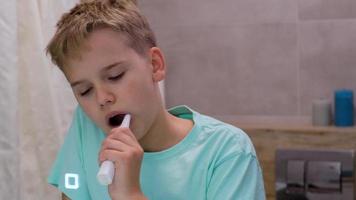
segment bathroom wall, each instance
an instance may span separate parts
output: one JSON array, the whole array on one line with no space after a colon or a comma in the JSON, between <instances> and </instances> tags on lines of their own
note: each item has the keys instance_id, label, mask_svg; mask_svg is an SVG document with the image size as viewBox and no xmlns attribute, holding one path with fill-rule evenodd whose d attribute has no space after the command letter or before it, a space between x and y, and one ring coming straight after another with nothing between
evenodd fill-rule
<instances>
[{"instance_id":1,"label":"bathroom wall","mask_svg":"<svg viewBox=\"0 0 356 200\"><path fill-rule=\"evenodd\" d=\"M292 117L311 116L311 103L313 99L324 97L332 99L334 90L340 88L349 88L356 92L356 1L350 0L224 0L217 1L209 0L186 0L180 1L152 0L146 1L140 0L139 5L147 16L157 36L159 45L164 51L167 63L168 71L165 87L167 107L182 104L186 104L199 111L208 114L218 116L263 116Z\"/></svg>"}]
</instances>

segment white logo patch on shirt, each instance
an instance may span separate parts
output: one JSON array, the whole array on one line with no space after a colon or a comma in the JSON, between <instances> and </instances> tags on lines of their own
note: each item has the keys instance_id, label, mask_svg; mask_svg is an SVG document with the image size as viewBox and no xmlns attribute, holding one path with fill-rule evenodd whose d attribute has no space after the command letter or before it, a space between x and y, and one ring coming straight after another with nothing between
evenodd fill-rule
<instances>
[{"instance_id":1,"label":"white logo patch on shirt","mask_svg":"<svg viewBox=\"0 0 356 200\"><path fill-rule=\"evenodd\" d=\"M74 173L66 173L65 176L65 188L68 189L78 189L79 187L79 175Z\"/></svg>"}]
</instances>

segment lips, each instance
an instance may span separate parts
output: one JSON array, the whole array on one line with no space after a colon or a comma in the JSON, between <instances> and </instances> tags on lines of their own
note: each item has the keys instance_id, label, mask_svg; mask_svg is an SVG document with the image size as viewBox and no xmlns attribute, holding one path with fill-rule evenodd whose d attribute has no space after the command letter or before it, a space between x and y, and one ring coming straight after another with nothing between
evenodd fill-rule
<instances>
[{"instance_id":1,"label":"lips","mask_svg":"<svg viewBox=\"0 0 356 200\"><path fill-rule=\"evenodd\" d=\"M106 117L106 121L109 126L114 127L120 126L123 120L125 115L124 113L117 112L113 112L109 114Z\"/></svg>"}]
</instances>

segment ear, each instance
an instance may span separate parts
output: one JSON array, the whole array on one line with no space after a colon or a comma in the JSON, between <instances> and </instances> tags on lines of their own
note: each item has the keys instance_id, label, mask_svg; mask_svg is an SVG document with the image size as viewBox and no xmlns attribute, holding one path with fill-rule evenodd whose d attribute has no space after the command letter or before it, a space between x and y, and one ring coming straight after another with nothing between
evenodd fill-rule
<instances>
[{"instance_id":1,"label":"ear","mask_svg":"<svg viewBox=\"0 0 356 200\"><path fill-rule=\"evenodd\" d=\"M157 47L152 47L150 50L150 54L152 69L152 77L154 82L158 82L164 79L165 77L166 71L166 67L164 57L162 51Z\"/></svg>"}]
</instances>

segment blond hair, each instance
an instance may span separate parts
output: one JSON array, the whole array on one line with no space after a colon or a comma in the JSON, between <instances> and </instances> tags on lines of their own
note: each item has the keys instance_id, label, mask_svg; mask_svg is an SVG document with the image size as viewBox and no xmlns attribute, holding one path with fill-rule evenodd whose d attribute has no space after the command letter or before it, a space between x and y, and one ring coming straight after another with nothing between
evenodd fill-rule
<instances>
[{"instance_id":1,"label":"blond hair","mask_svg":"<svg viewBox=\"0 0 356 200\"><path fill-rule=\"evenodd\" d=\"M46 50L47 54L50 54L52 62L62 70L68 58L75 58L80 56L80 51L84 42L92 31L101 28L110 28L115 31L123 34L127 39L127 45L135 50L139 54L144 55L147 49L156 46L156 40L154 34L149 25L146 19L140 12L136 5L136 0L109 0L107 1L94 1L84 2L77 5L68 12L63 15L57 24L57 29L55 34L47 46Z\"/></svg>"}]
</instances>

